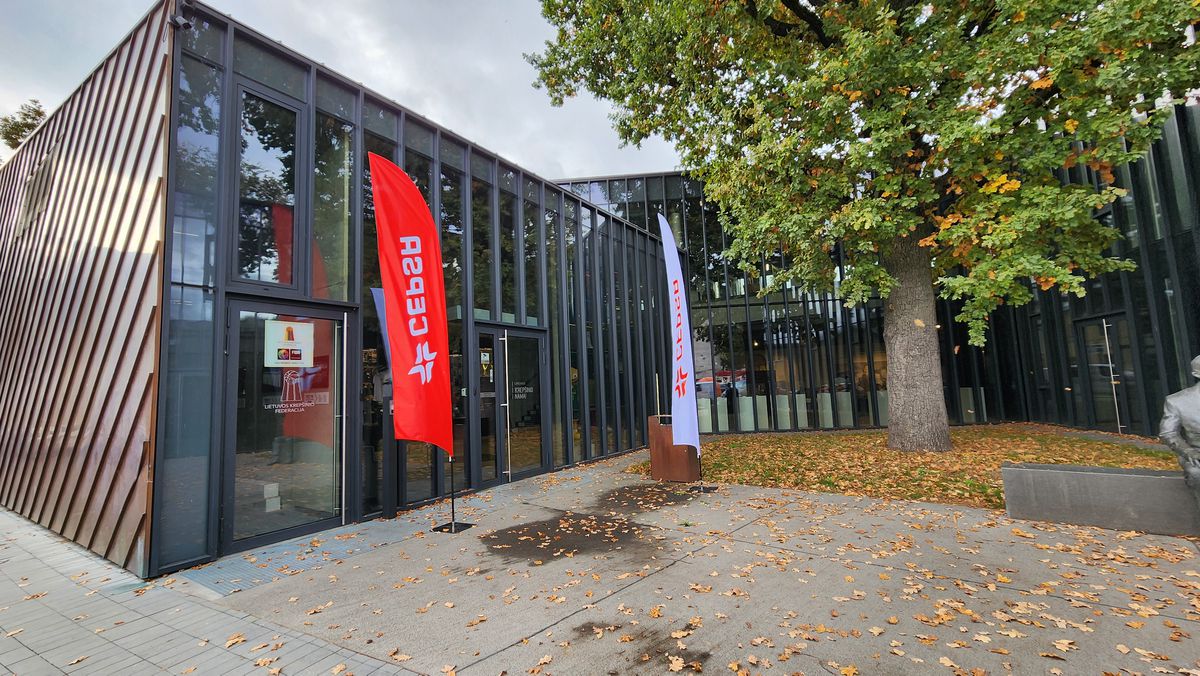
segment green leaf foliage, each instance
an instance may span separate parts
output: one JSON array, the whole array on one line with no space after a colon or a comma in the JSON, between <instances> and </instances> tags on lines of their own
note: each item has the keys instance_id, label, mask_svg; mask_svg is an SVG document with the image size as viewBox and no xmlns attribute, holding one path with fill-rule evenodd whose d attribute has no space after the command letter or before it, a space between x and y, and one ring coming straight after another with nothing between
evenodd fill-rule
<instances>
[{"instance_id":1,"label":"green leaf foliage","mask_svg":"<svg viewBox=\"0 0 1200 676\"><path fill-rule=\"evenodd\" d=\"M38 100L33 99L21 105L15 113L7 116L0 116L0 138L9 148L16 149L38 126L46 118L46 112Z\"/></svg>"},{"instance_id":2,"label":"green leaf foliage","mask_svg":"<svg viewBox=\"0 0 1200 676\"><path fill-rule=\"evenodd\" d=\"M850 305L890 291L896 282L880 264L880 255L899 238L914 237L930 249L935 264L930 278L944 296L963 299L973 344L983 344L989 315L1000 303L1026 303L1033 284L1082 295L1085 278L1131 265L1105 254L1121 233L1092 218L1093 211L1119 197L1118 188L1062 184L1055 171L1085 165L1109 183L1113 166L1136 159L1158 135L1174 104L1200 83L1200 52L1189 35L1200 15L1198 0L1037 0L940 2L805 0L543 0L543 14L557 29L557 36L529 59L555 104L584 90L615 103L614 126L625 141L636 144L657 133L677 145L687 168L705 181L708 197L719 204L733 240L729 253L747 267L763 253L784 252L791 265L773 284L794 280L811 289L830 289L836 281L831 252L840 246L849 270L836 283Z\"/></svg>"}]
</instances>

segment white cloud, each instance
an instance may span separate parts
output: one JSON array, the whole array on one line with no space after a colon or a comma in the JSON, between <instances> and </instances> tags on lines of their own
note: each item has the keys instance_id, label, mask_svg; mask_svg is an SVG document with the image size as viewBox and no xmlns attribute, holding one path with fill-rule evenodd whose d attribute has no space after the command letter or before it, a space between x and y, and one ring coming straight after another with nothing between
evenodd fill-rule
<instances>
[{"instance_id":1,"label":"white cloud","mask_svg":"<svg viewBox=\"0 0 1200 676\"><path fill-rule=\"evenodd\" d=\"M260 0L254 3L214 0L210 4L245 24L525 168L548 178L672 170L678 165L678 154L663 140L648 141L643 148L621 147L609 120L609 105L585 96L553 109L545 92L533 89L534 71L523 59L523 53L538 51L553 31L539 15L537 2L448 2L439 0L308 2L293 0ZM8 45L0 55L0 113L7 114L28 98L39 97L49 109L57 106L146 10L145 0L115 0L87 3L51 0L14 5L0 29L0 44Z\"/></svg>"}]
</instances>

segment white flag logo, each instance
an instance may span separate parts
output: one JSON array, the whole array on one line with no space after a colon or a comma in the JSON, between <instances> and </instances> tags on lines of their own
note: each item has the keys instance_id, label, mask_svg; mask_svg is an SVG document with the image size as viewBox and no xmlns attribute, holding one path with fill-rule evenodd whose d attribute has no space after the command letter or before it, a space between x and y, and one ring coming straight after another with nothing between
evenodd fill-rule
<instances>
[{"instance_id":1,"label":"white flag logo","mask_svg":"<svg viewBox=\"0 0 1200 676\"><path fill-rule=\"evenodd\" d=\"M677 445L686 445L694 447L699 455L700 451L696 397L693 378L694 366L692 347L692 337L688 312L686 286L684 282L673 232L664 216L660 213L658 217L663 245L668 283L672 364L671 372L672 382L671 412L673 443Z\"/></svg>"}]
</instances>

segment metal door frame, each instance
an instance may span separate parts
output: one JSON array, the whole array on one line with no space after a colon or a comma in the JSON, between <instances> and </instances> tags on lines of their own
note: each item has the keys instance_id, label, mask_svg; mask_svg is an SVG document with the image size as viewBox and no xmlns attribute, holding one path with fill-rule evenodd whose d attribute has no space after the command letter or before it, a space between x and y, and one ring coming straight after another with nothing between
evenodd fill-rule
<instances>
[{"instance_id":1,"label":"metal door frame","mask_svg":"<svg viewBox=\"0 0 1200 676\"><path fill-rule=\"evenodd\" d=\"M1089 428L1098 429L1095 404L1095 391L1093 390L1091 369L1095 366L1103 368L1104 364L1091 365L1084 332L1088 325L1099 325L1103 335L1109 375L1108 381L1114 401L1114 408L1118 433L1126 433L1130 429L1129 420L1129 403L1123 378L1123 357L1117 344L1114 352L1116 323L1123 315L1116 314L1091 317L1074 321L1078 353L1085 362L1086 375L1083 379L1087 405L1086 415Z\"/></svg>"},{"instance_id":2,"label":"metal door frame","mask_svg":"<svg viewBox=\"0 0 1200 676\"><path fill-rule=\"evenodd\" d=\"M350 313L298 304L273 302L253 299L229 298L225 306L225 332L226 338L224 372L224 428L219 458L221 473L219 538L220 544L218 556L245 550L299 536L317 532L348 523L348 428L346 415L348 400L347 327L351 322ZM240 331L233 331L242 311L280 314L339 322L341 329L341 359L340 426L340 515L284 529L235 540L233 536L237 431L237 373L240 351Z\"/></svg>"},{"instance_id":3,"label":"metal door frame","mask_svg":"<svg viewBox=\"0 0 1200 676\"><path fill-rule=\"evenodd\" d=\"M552 471L552 426L551 385L547 330L532 328L521 328L476 322L476 346L479 334L486 333L494 336L494 353L496 362L493 366L498 373L497 408L503 415L497 439L497 456L498 478L481 481L481 487L488 487L511 482ZM535 468L514 473L511 470L511 421L509 413L510 382L509 378L508 341L509 336L536 339L538 343L539 366L538 373L539 402L541 413L541 465ZM477 412L480 401L479 382L473 382L471 392ZM475 445L481 449L481 438L477 438ZM481 426L477 426L478 432L481 436Z\"/></svg>"}]
</instances>

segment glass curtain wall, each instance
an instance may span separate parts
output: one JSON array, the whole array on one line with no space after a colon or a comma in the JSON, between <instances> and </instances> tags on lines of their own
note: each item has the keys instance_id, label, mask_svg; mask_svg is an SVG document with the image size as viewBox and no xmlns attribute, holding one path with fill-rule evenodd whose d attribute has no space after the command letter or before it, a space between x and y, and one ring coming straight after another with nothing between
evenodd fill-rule
<instances>
[{"instance_id":1,"label":"glass curtain wall","mask_svg":"<svg viewBox=\"0 0 1200 676\"><path fill-rule=\"evenodd\" d=\"M155 473L156 491L160 507L169 501L170 508L155 508L160 515L155 540L158 567L177 567L205 557L210 549L209 495L213 490L211 454L215 441L213 419L215 329L214 318L217 234L220 222L218 193L220 184L222 112L225 108L226 70L224 66L226 30L216 21L193 15L195 30L186 32L180 41L181 55L176 64L177 90L177 115L174 132L173 213L171 223L167 327L166 364L161 386L166 392L163 415L165 435L160 439Z\"/></svg>"},{"instance_id":2,"label":"glass curtain wall","mask_svg":"<svg viewBox=\"0 0 1200 676\"><path fill-rule=\"evenodd\" d=\"M384 476L385 407L391 401L389 392L391 373L374 294L382 285L379 267L377 232L369 164L363 161L362 197L363 215L362 289L360 298L362 322L361 340L362 376L361 398L362 432L360 455L362 466L362 495L363 513L370 514L381 511ZM368 101L364 115L364 123L368 130L364 134L364 151L395 161L397 152L398 116Z\"/></svg>"},{"instance_id":3,"label":"glass curtain wall","mask_svg":"<svg viewBox=\"0 0 1200 676\"><path fill-rule=\"evenodd\" d=\"M1003 308L995 314L987 347L968 346L965 328L954 320L956 304L939 300L938 319L946 402L953 423L1029 419L1146 435L1156 434L1164 396L1192 383L1188 364L1200 348L1200 270L1200 217L1195 199L1200 161L1200 105L1178 106L1161 139L1137 162L1115 169L1113 182L1127 193L1095 216L1123 234L1110 253L1137 262L1138 270L1106 275L1090 281L1085 299L1034 289L1035 301L1022 308ZM846 308L836 294L811 294L789 285L763 299L755 295L760 283L788 262L777 255L761 262L757 275L746 275L729 263L722 253L728 244L715 207L703 201L701 185L677 174L581 180L565 186L652 231L659 212L666 216L682 250L689 283L700 424L702 432L719 432L875 426L888 424L887 354L883 339L883 307L877 298L858 308ZM663 272L654 252L646 253L658 266L646 270L647 314L663 321L653 304L662 291L654 285ZM1101 178L1085 165L1063 172L1061 179L1101 188ZM644 331L648 352L661 346L657 324ZM660 373L659 356L648 356ZM1000 377L1005 373L1020 373L1017 379Z\"/></svg>"},{"instance_id":4,"label":"glass curtain wall","mask_svg":"<svg viewBox=\"0 0 1200 676\"><path fill-rule=\"evenodd\" d=\"M392 159L412 177L438 224L447 295L455 446L454 485L460 489L480 480L480 448L468 383L479 381L478 334L483 323L541 333L548 358L543 373L548 382L554 467L624 450L644 442L643 416L661 356L639 332L659 332L660 305L640 283L658 272L656 235L621 218L631 194L645 195L640 184L621 186L601 207L552 185L281 46L199 6L186 9L194 29L179 31L170 180L172 218L168 246L160 449L156 453L155 568L160 571L213 557L224 547L217 526L223 487L214 457L226 451L218 412L229 364L223 350L227 322L214 316L230 301L285 302L345 319L346 368L338 373L346 394L345 485L339 496L352 520L446 495L451 482L444 454L427 445L390 440L391 372L374 291L380 288L376 219L366 152Z\"/></svg>"},{"instance_id":5,"label":"glass curtain wall","mask_svg":"<svg viewBox=\"0 0 1200 676\"><path fill-rule=\"evenodd\" d=\"M659 212L667 218L680 250L689 287L699 426L703 433L877 426L887 424L887 367L882 335L882 303L877 299L860 308L848 309L836 294L809 294L790 284L762 299L757 291L788 263L779 253L761 260L756 274L745 274L723 255L729 243L716 208L704 200L702 184L678 173L575 181L563 187L629 219L635 225L655 231ZM626 268L613 269L614 315L623 308L638 307L638 314L629 325L630 336L640 332L643 344L612 342L615 357L641 349L661 379L666 374L662 329L664 303L660 243L651 241L654 251L634 252L652 264L634 278L638 293L626 297L620 293L631 272ZM955 373L945 392L953 423L995 419L1000 385L986 370L994 357L969 345L948 320L942 322L942 339L949 356L946 371ZM644 389L648 414L655 414L664 405L649 387ZM939 316L954 316L954 307L943 301ZM618 250L629 251L628 243L612 239ZM639 410L633 392L623 391L617 394L635 399L633 410ZM639 329L638 317L655 318ZM614 320L625 330L619 315Z\"/></svg>"}]
</instances>

